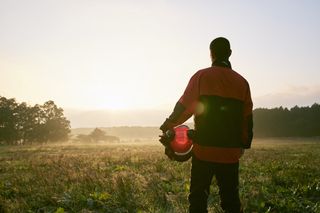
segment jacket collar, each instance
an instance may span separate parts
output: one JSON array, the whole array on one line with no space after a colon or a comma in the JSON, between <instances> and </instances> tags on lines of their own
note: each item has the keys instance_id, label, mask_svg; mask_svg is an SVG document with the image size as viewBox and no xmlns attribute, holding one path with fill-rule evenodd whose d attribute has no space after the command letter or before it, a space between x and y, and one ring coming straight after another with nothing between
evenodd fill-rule
<instances>
[{"instance_id":1,"label":"jacket collar","mask_svg":"<svg viewBox=\"0 0 320 213\"><path fill-rule=\"evenodd\" d=\"M215 60L212 64L212 66L216 66L223 67L232 68L231 65L230 61L228 60Z\"/></svg>"}]
</instances>

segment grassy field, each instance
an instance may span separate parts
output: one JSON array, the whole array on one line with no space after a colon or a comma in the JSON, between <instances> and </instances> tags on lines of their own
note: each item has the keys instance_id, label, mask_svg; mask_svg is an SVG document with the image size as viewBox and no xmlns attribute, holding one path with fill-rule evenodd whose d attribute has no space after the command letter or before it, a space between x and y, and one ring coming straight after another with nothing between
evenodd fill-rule
<instances>
[{"instance_id":1,"label":"grassy field","mask_svg":"<svg viewBox=\"0 0 320 213\"><path fill-rule=\"evenodd\" d=\"M118 144L106 144L78 145L70 143L62 144L22 146L0 146L0 212L54 212L58 213L67 212L107 212L114 213L131 212L136 213L141 212L187 212L190 170L190 162L180 163L169 161L163 153L163 148L157 142L133 144L126 143ZM320 212L320 140L290 139L282 140L254 140L252 149L247 151L241 160L240 173L240 190L242 202L246 212ZM217 187L213 183L209 200L209 212L221 212Z\"/></svg>"}]
</instances>

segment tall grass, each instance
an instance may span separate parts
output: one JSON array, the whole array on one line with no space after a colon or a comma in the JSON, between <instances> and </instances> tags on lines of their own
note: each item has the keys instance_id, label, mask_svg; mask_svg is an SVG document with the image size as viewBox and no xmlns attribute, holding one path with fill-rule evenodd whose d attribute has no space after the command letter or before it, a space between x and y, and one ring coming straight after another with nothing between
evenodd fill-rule
<instances>
[{"instance_id":1,"label":"tall grass","mask_svg":"<svg viewBox=\"0 0 320 213\"><path fill-rule=\"evenodd\" d=\"M163 153L163 148L155 142L154 143L132 144L100 144L82 145L69 143L65 144L22 146L10 146L0 147L0 212L108 212L112 213L133 212L187 212L188 205L187 198L190 185L190 162L180 163L169 161ZM266 141L255 141L252 149L247 151L241 160L240 173L240 190L242 202L246 212L320 212L320 143L301 140L291 140L283 141L270 140ZM211 188L211 194L209 198L209 212L220 212L218 190L214 183Z\"/></svg>"}]
</instances>

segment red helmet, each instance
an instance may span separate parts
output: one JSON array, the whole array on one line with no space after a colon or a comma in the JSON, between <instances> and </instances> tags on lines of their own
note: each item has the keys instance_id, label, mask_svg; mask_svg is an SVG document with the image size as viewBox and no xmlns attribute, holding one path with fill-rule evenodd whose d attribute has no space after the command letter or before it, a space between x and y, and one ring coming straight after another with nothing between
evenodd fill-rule
<instances>
[{"instance_id":1,"label":"red helmet","mask_svg":"<svg viewBox=\"0 0 320 213\"><path fill-rule=\"evenodd\" d=\"M166 133L170 142L169 144L171 149L174 153L174 154L173 158L177 161L182 162L187 161L192 155L192 148L193 146L191 136L193 130L190 130L188 126L184 125L181 125L174 128L173 132L171 131L167 133Z\"/></svg>"},{"instance_id":2,"label":"red helmet","mask_svg":"<svg viewBox=\"0 0 320 213\"><path fill-rule=\"evenodd\" d=\"M186 153L190 152L190 151L192 148L192 140L188 137L188 133L189 127L185 125L181 125L174 128L174 132L175 134L173 139L170 144L171 147L174 152L179 155L183 155Z\"/></svg>"}]
</instances>

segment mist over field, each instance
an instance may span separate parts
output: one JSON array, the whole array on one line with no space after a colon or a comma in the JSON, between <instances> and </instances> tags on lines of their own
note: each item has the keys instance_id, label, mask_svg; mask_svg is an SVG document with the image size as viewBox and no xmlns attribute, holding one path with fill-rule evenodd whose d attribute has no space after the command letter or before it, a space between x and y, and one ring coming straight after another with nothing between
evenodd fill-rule
<instances>
[{"instance_id":1,"label":"mist over field","mask_svg":"<svg viewBox=\"0 0 320 213\"><path fill-rule=\"evenodd\" d=\"M71 128L102 127L125 126L142 126L146 127L151 126L160 126L164 119L171 113L170 110L109 110L82 110L70 109L66 108L65 113L66 117L71 121Z\"/></svg>"},{"instance_id":2,"label":"mist over field","mask_svg":"<svg viewBox=\"0 0 320 213\"><path fill-rule=\"evenodd\" d=\"M120 126L118 127L99 127L101 130L106 132L106 134L116 136L121 140L128 141L126 140L135 141L143 140L146 141L157 141L159 137L160 134L162 134L158 127L151 127L131 126ZM76 129L71 129L71 133L72 135L85 134L90 134L90 132L92 132L94 128L74 128Z\"/></svg>"}]
</instances>

